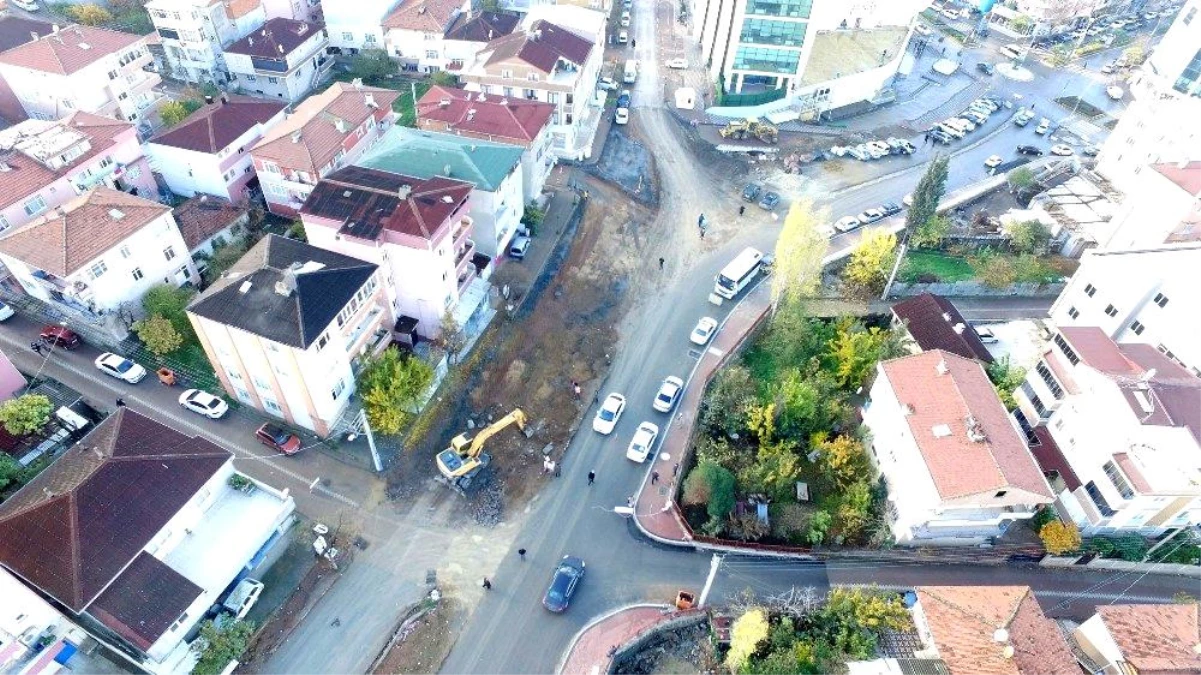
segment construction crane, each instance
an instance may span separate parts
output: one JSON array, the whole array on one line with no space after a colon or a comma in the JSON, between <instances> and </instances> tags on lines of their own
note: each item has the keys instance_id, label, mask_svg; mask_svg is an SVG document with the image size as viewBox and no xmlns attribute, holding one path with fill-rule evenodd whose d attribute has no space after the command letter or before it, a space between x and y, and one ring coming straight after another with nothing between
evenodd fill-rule
<instances>
[{"instance_id":1,"label":"construction crane","mask_svg":"<svg viewBox=\"0 0 1201 675\"><path fill-rule=\"evenodd\" d=\"M437 454L436 460L440 473L454 486L463 490L469 488L474 477L490 463L491 457L484 449L486 441L510 425L515 424L523 430L526 423L526 415L521 409L514 410L481 430L473 439L469 439L465 433L454 437L451 441L450 447Z\"/></svg>"}]
</instances>

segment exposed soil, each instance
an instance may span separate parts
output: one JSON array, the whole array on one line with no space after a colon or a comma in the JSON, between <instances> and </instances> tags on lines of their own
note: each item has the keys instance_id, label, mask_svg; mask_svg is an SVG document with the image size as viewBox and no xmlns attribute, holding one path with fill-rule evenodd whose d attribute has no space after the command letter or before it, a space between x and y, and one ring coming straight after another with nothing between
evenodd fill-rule
<instances>
[{"instance_id":1,"label":"exposed soil","mask_svg":"<svg viewBox=\"0 0 1201 675\"><path fill-rule=\"evenodd\" d=\"M711 642L708 621L680 629L662 631L650 639L634 653L623 655L614 663L612 672L623 675L648 675L652 674L679 675L694 673L719 672L720 667Z\"/></svg>"},{"instance_id":2,"label":"exposed soil","mask_svg":"<svg viewBox=\"0 0 1201 675\"><path fill-rule=\"evenodd\" d=\"M596 165L590 169L592 173L620 187L635 199L644 204L656 205L658 197L655 175L654 161L646 147L622 131L622 127L613 124L609 130L602 154Z\"/></svg>"},{"instance_id":3,"label":"exposed soil","mask_svg":"<svg viewBox=\"0 0 1201 675\"><path fill-rule=\"evenodd\" d=\"M397 640L370 672L376 675L389 675L405 673L436 673L452 647L465 616L461 604L452 598L443 596L432 608L416 619L402 624Z\"/></svg>"},{"instance_id":4,"label":"exposed soil","mask_svg":"<svg viewBox=\"0 0 1201 675\"><path fill-rule=\"evenodd\" d=\"M248 673L259 672L273 653L282 645L305 618L316 603L333 585L341 573L328 561L320 558L302 578L284 604L272 614L255 636L237 669L238 672ZM349 560L341 559L338 565L343 566Z\"/></svg>"}]
</instances>

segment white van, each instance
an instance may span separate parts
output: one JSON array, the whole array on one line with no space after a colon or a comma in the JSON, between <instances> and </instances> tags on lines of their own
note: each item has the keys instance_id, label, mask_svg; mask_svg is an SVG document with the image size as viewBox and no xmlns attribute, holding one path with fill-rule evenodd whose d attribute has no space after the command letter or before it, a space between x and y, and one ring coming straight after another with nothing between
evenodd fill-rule
<instances>
[{"instance_id":1,"label":"white van","mask_svg":"<svg viewBox=\"0 0 1201 675\"><path fill-rule=\"evenodd\" d=\"M1026 51L1024 48L1014 45L1005 45L999 50L1002 55L1012 59L1019 59L1024 58Z\"/></svg>"},{"instance_id":2,"label":"white van","mask_svg":"<svg viewBox=\"0 0 1201 675\"><path fill-rule=\"evenodd\" d=\"M623 83L627 84L631 84L635 82L637 77L637 61L632 59L625 62L623 76Z\"/></svg>"},{"instance_id":3,"label":"white van","mask_svg":"<svg viewBox=\"0 0 1201 675\"><path fill-rule=\"evenodd\" d=\"M621 27L629 27L631 24L631 16L629 11L624 11L621 17L620 22Z\"/></svg>"},{"instance_id":4,"label":"white van","mask_svg":"<svg viewBox=\"0 0 1201 675\"><path fill-rule=\"evenodd\" d=\"M948 120L938 124L936 128L953 137L959 139L965 136L966 132L958 127L950 124Z\"/></svg>"},{"instance_id":5,"label":"white van","mask_svg":"<svg viewBox=\"0 0 1201 675\"><path fill-rule=\"evenodd\" d=\"M239 582L223 603L224 608L235 616L237 620L243 619L257 601L264 588L264 584L258 580L247 578Z\"/></svg>"}]
</instances>

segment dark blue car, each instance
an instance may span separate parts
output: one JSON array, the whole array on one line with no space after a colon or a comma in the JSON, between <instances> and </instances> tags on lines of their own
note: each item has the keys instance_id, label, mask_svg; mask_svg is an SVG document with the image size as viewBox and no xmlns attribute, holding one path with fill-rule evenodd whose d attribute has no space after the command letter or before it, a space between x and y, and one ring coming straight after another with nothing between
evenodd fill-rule
<instances>
[{"instance_id":1,"label":"dark blue car","mask_svg":"<svg viewBox=\"0 0 1201 675\"><path fill-rule=\"evenodd\" d=\"M586 566L583 560L577 557L568 555L563 557L556 568L549 587L543 599L543 605L549 610L556 613L560 613L566 610L570 603L572 597L584 576Z\"/></svg>"}]
</instances>

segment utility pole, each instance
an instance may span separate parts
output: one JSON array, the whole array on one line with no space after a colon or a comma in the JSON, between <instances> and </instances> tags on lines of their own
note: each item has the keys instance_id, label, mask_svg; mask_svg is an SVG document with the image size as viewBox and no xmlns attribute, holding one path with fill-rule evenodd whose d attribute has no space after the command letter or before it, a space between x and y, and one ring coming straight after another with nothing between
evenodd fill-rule
<instances>
[{"instance_id":1,"label":"utility pole","mask_svg":"<svg viewBox=\"0 0 1201 675\"><path fill-rule=\"evenodd\" d=\"M908 237L907 232L899 247L895 262L885 286L880 299L883 301L887 301L890 291L903 260L907 250L907 243Z\"/></svg>"},{"instance_id":2,"label":"utility pole","mask_svg":"<svg viewBox=\"0 0 1201 675\"><path fill-rule=\"evenodd\" d=\"M703 607L709 594L717 573L724 556L713 554L711 561L711 566L710 571L697 604L698 607Z\"/></svg>"},{"instance_id":3,"label":"utility pole","mask_svg":"<svg viewBox=\"0 0 1201 675\"><path fill-rule=\"evenodd\" d=\"M347 441L354 441L360 429L366 437L376 473L381 473L383 469L382 461L375 443L373 434L364 408L360 408L358 415L356 417L356 423L347 436Z\"/></svg>"}]
</instances>

